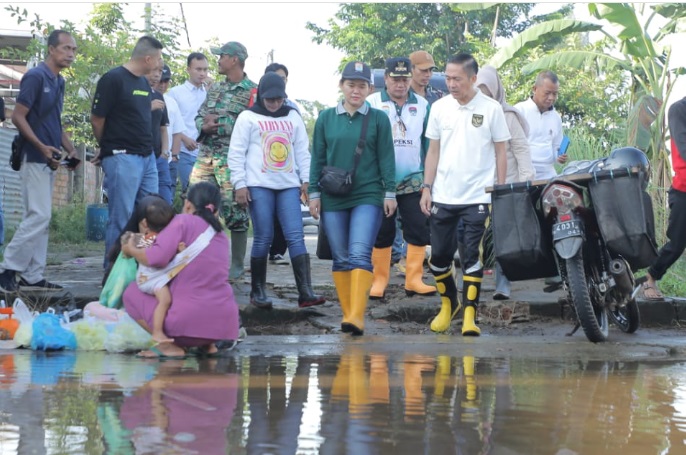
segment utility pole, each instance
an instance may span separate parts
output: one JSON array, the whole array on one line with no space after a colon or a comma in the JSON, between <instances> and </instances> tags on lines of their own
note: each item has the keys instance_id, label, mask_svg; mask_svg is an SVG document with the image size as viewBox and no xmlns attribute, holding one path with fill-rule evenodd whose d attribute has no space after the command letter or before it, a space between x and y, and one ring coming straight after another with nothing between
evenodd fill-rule
<instances>
[{"instance_id":1,"label":"utility pole","mask_svg":"<svg viewBox=\"0 0 686 455\"><path fill-rule=\"evenodd\" d=\"M145 5L145 30L146 34L150 34L151 30L151 3L146 2Z\"/></svg>"}]
</instances>

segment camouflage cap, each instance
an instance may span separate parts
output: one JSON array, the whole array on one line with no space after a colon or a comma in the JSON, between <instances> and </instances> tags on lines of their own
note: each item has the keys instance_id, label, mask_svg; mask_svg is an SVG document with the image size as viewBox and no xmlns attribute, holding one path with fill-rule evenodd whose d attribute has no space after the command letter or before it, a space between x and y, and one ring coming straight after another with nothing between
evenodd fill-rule
<instances>
[{"instance_id":1,"label":"camouflage cap","mask_svg":"<svg viewBox=\"0 0 686 455\"><path fill-rule=\"evenodd\" d=\"M220 47L211 47L210 49L213 55L224 55L237 56L241 61L245 61L248 57L248 53L245 46L238 42L228 42Z\"/></svg>"}]
</instances>

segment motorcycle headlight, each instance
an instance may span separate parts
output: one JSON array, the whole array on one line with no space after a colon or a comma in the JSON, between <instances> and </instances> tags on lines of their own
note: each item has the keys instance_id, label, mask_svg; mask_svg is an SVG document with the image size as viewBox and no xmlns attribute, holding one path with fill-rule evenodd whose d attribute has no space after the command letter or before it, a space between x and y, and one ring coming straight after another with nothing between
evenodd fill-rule
<instances>
[{"instance_id":1,"label":"motorcycle headlight","mask_svg":"<svg viewBox=\"0 0 686 455\"><path fill-rule=\"evenodd\" d=\"M574 209L580 206L583 206L583 200L580 194L574 189L564 185L558 184L553 184L545 190L542 196L542 207L546 218L554 207L559 215L569 213Z\"/></svg>"}]
</instances>

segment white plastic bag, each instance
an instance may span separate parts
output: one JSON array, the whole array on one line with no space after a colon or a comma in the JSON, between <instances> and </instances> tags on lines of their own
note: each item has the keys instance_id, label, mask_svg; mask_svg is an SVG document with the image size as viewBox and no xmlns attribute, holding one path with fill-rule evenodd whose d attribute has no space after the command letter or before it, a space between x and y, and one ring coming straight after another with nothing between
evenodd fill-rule
<instances>
[{"instance_id":1,"label":"white plastic bag","mask_svg":"<svg viewBox=\"0 0 686 455\"><path fill-rule=\"evenodd\" d=\"M30 346L33 333L32 326L33 321L37 315L37 313L32 313L21 299L17 298L13 304L13 317L18 320L20 324L15 334L14 339L18 347L21 346L28 347Z\"/></svg>"}]
</instances>

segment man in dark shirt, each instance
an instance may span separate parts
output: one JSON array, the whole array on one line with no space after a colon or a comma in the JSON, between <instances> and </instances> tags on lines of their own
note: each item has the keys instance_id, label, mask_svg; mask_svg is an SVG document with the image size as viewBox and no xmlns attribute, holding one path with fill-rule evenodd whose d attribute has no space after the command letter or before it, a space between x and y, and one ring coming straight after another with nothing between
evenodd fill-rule
<instances>
[{"instance_id":1,"label":"man in dark shirt","mask_svg":"<svg viewBox=\"0 0 686 455\"><path fill-rule=\"evenodd\" d=\"M660 249L657 260L648 268L647 281L644 285L644 297L649 300L660 300L664 298L657 286L657 281L661 279L667 271L682 255L686 247L686 97L670 105L668 112L668 124L671 135L671 157L674 174L671 187L668 194L668 200L670 211L667 230L668 242Z\"/></svg>"},{"instance_id":2,"label":"man in dark shirt","mask_svg":"<svg viewBox=\"0 0 686 455\"><path fill-rule=\"evenodd\" d=\"M153 148L156 158L156 163L158 174L158 193L170 204L172 204L171 184L171 180L169 168L168 153L169 148L167 130L169 123L169 119L163 95L158 89L164 65L162 64L146 76L147 79L152 89L152 128Z\"/></svg>"},{"instance_id":3,"label":"man in dark shirt","mask_svg":"<svg viewBox=\"0 0 686 455\"><path fill-rule=\"evenodd\" d=\"M128 62L107 72L98 82L92 107L91 120L94 135L100 146L100 151L93 164L101 164L105 174L104 187L107 192L109 218L105 238L105 254L104 267L108 266L107 253L119 238L133 211L135 203L144 196L158 191L158 179L156 161L153 151L152 128L152 90L145 76L162 64L162 45L156 38L145 36L139 39Z\"/></svg>"},{"instance_id":4,"label":"man in dark shirt","mask_svg":"<svg viewBox=\"0 0 686 455\"><path fill-rule=\"evenodd\" d=\"M6 249L0 268L0 291L9 292L16 291L18 285L23 290L60 290L62 286L46 281L43 276L46 264L49 226L51 218L54 175L62 159L61 145L68 153L70 158L76 156L76 151L67 134L62 130L61 119L65 82L59 73L64 69L70 67L75 58L76 44L71 34L62 30L55 30L48 36L48 55L45 61L28 71L22 78L15 108L12 115L12 121L23 138L21 147L23 158L21 169L21 181L24 218ZM17 275L22 277L17 285Z\"/></svg>"}]
</instances>

